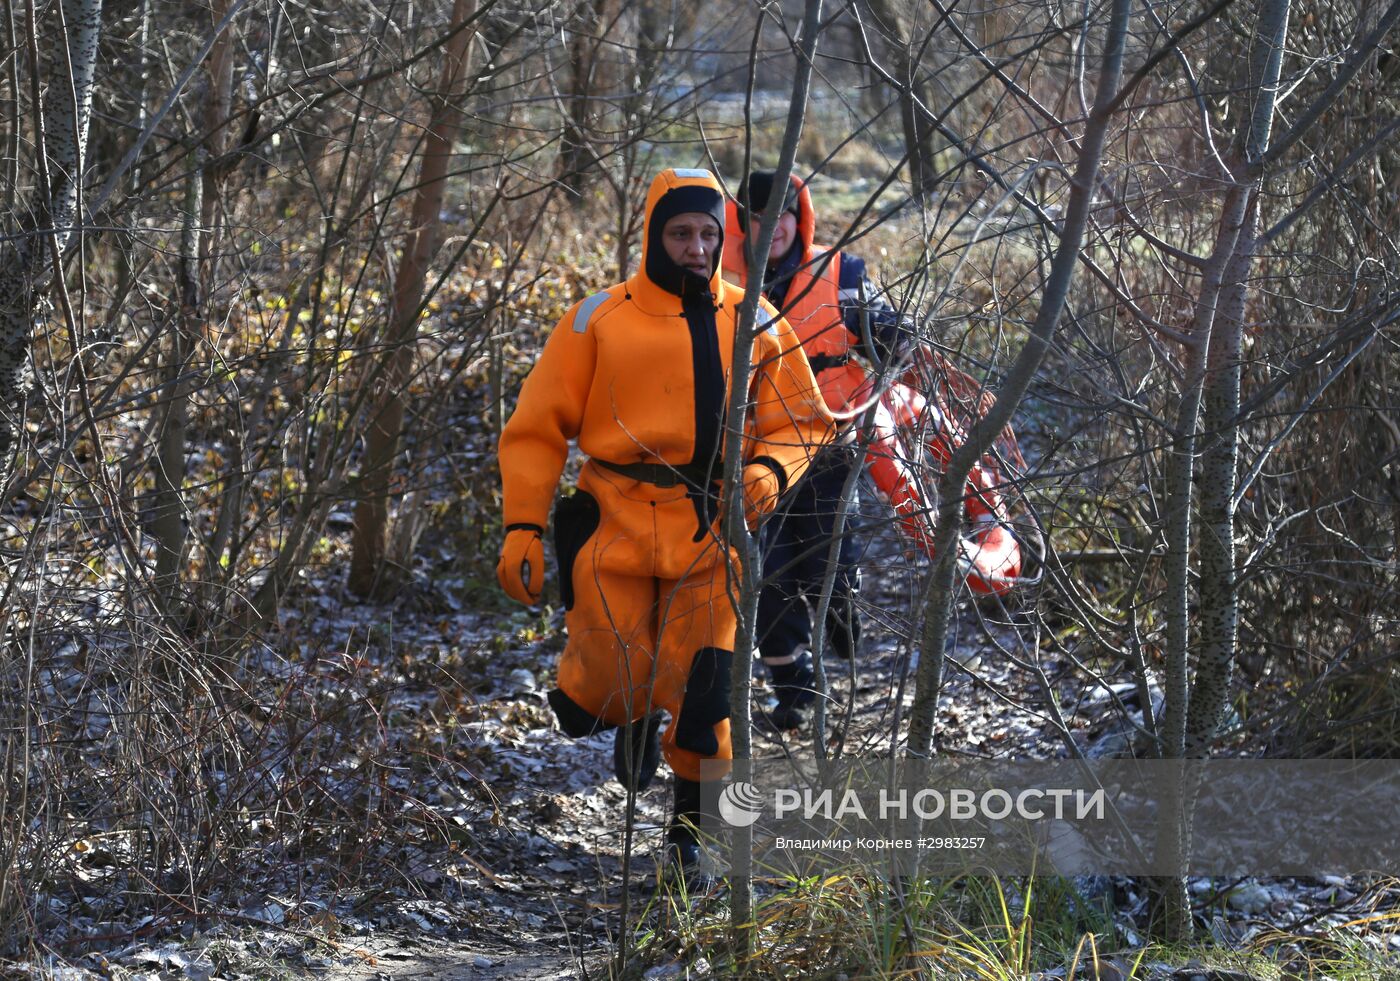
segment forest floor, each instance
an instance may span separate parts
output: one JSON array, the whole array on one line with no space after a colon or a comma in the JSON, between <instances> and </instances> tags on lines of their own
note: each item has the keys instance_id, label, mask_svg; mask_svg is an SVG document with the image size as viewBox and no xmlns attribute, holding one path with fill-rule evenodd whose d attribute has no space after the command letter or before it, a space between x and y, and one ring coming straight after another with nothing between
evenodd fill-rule
<instances>
[{"instance_id":1,"label":"forest floor","mask_svg":"<svg viewBox=\"0 0 1400 981\"><path fill-rule=\"evenodd\" d=\"M254 702L244 710L247 807L224 814L220 844L199 899L156 902L116 837L94 839L66 855L65 930L52 938L48 965L14 965L13 976L150 981L286 978L562 979L609 977L626 909L629 935L641 950L627 974L660 978L708 976L690 928L677 931L657 867L671 790L665 778L637 797L632 841L624 833L627 797L611 773L612 734L572 741L559 733L545 698L563 642L563 613L549 587L541 610L509 604L491 577L494 474L482 468L490 453L478 418L452 415L431 525L417 548L412 582L385 604L359 603L345 593L349 515L333 514L320 558L283 604L279 622L241 668ZM1076 744L1095 756L1125 749L1125 725L1104 685L1126 682L1122 667L1104 666L1100 684L1047 648L1016 615L966 604L960 607L939 707L939 748L944 754L1013 759L1064 757L1068 751L1044 712L1049 693L1063 710ZM853 756L887 752L913 697L915 612L927 564L904 554L880 505L867 502L856 519L869 550L862 560L864 633L856 663L825 659L832 692L827 748ZM1203 907L1216 894L1212 935L1227 943L1300 922L1318 930L1400 905L1400 889L1339 879L1196 885ZM1142 900L1125 881L1096 882L1121 946L1138 948ZM755 756L811 755L810 733L780 738L755 734ZM1053 694L1023 664L1038 656ZM762 677L755 677L756 705L769 696Z\"/></svg>"},{"instance_id":2,"label":"forest floor","mask_svg":"<svg viewBox=\"0 0 1400 981\"><path fill-rule=\"evenodd\" d=\"M337 761L347 778L372 764L376 780L359 779L345 797L378 792L352 863L289 848L287 829L264 829L264 851L247 855L238 905L172 931L155 921L133 931L136 941L113 948L63 946L70 964L101 962L101 973L135 979L297 976L309 973L330 978L545 978L582 976L580 965L606 959L616 940L623 875L625 793L611 774L612 733L571 742L555 726L544 698L563 639L561 610L530 611L487 597L492 585L424 572L397 600L385 605L358 604L345 595L332 564L323 578L311 577L283 613L279 642L265 655L265 670L296 686L301 699L349 707L329 736L345 742ZM888 749L895 705L913 694L907 623L913 569L892 543L877 538L865 563L866 632L857 664L827 658L834 695L830 737L850 754ZM960 638L957 650L973 672L955 671L945 688L943 745L978 754L1056 756L1024 694L1029 681L995 655L992 640L1014 641L1011 626ZM660 779L638 798L628 886L631 908L646 909L659 881L656 862L669 803L669 780ZM756 734L756 755L811 752L804 732L784 739ZM768 696L760 676L755 699ZM82 932L101 934L102 921Z\"/></svg>"},{"instance_id":3,"label":"forest floor","mask_svg":"<svg viewBox=\"0 0 1400 981\"><path fill-rule=\"evenodd\" d=\"M261 866L247 873L255 887L237 914L102 952L100 976L149 981L317 976L332 979L551 979L608 977L625 890L633 933L653 943L634 977L708 977L695 952L660 944L657 856L670 797L663 778L638 798L632 858L624 878L624 792L611 775L611 733L571 742L556 729L544 697L563 635L560 612L468 608L459 595L463 582L424 577L387 607L352 603L330 577L312 582L283 618L285 653L334 667L327 678L361 678L364 701L374 703L349 750L378 767L379 818L360 835L358 876L270 841ZM1014 617L995 622L973 606L964 607L941 704L944 752L1007 758L1059 757L1066 751L1039 716L1037 680L1005 655L1024 644ZM865 563L866 634L855 666L827 658L837 704L831 724L832 747L860 755L888 749L895 709L913 696L908 616L913 569L894 544L877 534ZM1246 904L1221 899L1217 930L1222 941L1307 918L1342 921L1377 902L1354 882L1305 880L1257 887ZM1048 674L1065 682L1055 696L1073 711L1076 741L1089 748L1117 738L1106 693L1082 690L1051 662ZM1120 936L1133 940L1135 896L1113 883L1101 883L1115 902ZM804 733L784 740L756 734L756 755L811 752ZM767 694L757 677L756 699Z\"/></svg>"}]
</instances>

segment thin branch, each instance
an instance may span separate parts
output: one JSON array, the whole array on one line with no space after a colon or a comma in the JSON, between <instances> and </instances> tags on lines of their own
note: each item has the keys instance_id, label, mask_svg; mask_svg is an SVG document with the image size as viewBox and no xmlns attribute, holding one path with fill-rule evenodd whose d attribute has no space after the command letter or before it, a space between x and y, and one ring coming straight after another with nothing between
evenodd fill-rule
<instances>
[{"instance_id":1,"label":"thin branch","mask_svg":"<svg viewBox=\"0 0 1400 981\"><path fill-rule=\"evenodd\" d=\"M1253 166L1261 171L1273 165L1296 143L1302 138L1341 95L1346 87L1365 65L1385 37L1400 18L1400 0L1392 0L1391 5L1373 31L1357 46L1332 83L1294 123L1286 133L1269 147Z\"/></svg>"}]
</instances>

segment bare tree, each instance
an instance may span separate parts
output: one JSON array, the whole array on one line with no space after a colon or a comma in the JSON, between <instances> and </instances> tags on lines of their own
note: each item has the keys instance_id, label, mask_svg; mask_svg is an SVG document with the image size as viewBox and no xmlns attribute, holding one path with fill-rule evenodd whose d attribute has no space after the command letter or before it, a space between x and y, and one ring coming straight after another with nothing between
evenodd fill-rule
<instances>
[{"instance_id":1,"label":"bare tree","mask_svg":"<svg viewBox=\"0 0 1400 981\"><path fill-rule=\"evenodd\" d=\"M35 154L33 192L22 215L7 214L5 243L0 254L0 487L9 485L23 419L28 382L29 347L37 321L44 317L49 288L57 283L62 294L61 271L66 251L76 239L75 229L81 209L81 186L101 25L101 0L79 0L49 8L51 20L42 33L57 43L45 44L46 58L40 55L40 28L33 5L28 6L22 44L29 60ZM18 140L21 123L17 115L9 121ZM19 105L19 93L12 88L13 105ZM40 102L41 87L47 90L47 101ZM11 74L12 87L19 76Z\"/></svg>"},{"instance_id":2,"label":"bare tree","mask_svg":"<svg viewBox=\"0 0 1400 981\"><path fill-rule=\"evenodd\" d=\"M1113 5L1103 44L1103 63L1099 73L1094 104L1081 137L1076 170L1055 256L1028 340L1010 370L989 411L977 421L963 443L953 453L938 484L939 515L934 551L937 557L925 601L925 627L920 642L922 656L913 706L910 715L908 745L911 754L927 756L932 748L938 690L941 686L941 666L953 604L958 554L957 544L963 518L962 502L966 480L973 466L988 452L1014 414L1050 344L1070 291L1097 184L1100 159L1114 111L1121 99L1118 89L1129 24L1129 3L1118 2Z\"/></svg>"},{"instance_id":3,"label":"bare tree","mask_svg":"<svg viewBox=\"0 0 1400 981\"><path fill-rule=\"evenodd\" d=\"M472 35L469 26L477 16L476 0L456 0L447 29L451 37L445 49L441 82L433 98L430 120L424 131L424 146L410 232L396 276L390 318L384 341L385 368L375 384L378 393L366 433L365 453L361 465L361 488L355 514L355 536L349 586L357 595L368 596L377 590L397 587L397 572L383 568L388 522L389 481L398 451L408 398L406 387L410 377L429 264L437 250L442 204L453 141L461 124L462 85L467 79L467 55Z\"/></svg>"},{"instance_id":4,"label":"bare tree","mask_svg":"<svg viewBox=\"0 0 1400 981\"><path fill-rule=\"evenodd\" d=\"M748 290L739 312L730 371L731 375L724 453L724 539L738 550L740 579L735 597L739 619L735 642L735 661L746 668L737 672L731 690L730 716L733 753L740 760L752 757L751 673L746 666L752 662L762 567L755 541L745 524L742 445L752 363L752 340L756 335L760 290ZM807 0L803 10L802 31L795 44L796 66L782 144L774 174L774 186L783 188L789 180L806 117L814 58L821 35L822 0ZM732 883L733 899L730 920L733 947L742 961L756 943L752 885L752 828L734 834ZM757 238L746 245L750 259L768 254L779 214L774 208L763 218Z\"/></svg>"},{"instance_id":5,"label":"bare tree","mask_svg":"<svg viewBox=\"0 0 1400 981\"><path fill-rule=\"evenodd\" d=\"M926 82L927 69L925 56L934 38L939 32L938 27L921 31L916 12L913 29L901 29L901 19L894 0L870 0L871 11L887 32L887 45L892 61L892 74L898 83L895 88L909 174L910 195L919 203L932 202L938 185L938 152L936 127L926 108L937 103L931 86ZM938 23L942 25L945 18L940 16Z\"/></svg>"}]
</instances>

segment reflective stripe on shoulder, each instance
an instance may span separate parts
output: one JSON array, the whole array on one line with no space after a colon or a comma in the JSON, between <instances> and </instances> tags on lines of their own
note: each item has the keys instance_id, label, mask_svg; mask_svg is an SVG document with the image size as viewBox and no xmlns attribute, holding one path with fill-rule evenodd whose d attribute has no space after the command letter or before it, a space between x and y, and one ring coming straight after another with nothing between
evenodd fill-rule
<instances>
[{"instance_id":1,"label":"reflective stripe on shoulder","mask_svg":"<svg viewBox=\"0 0 1400 981\"><path fill-rule=\"evenodd\" d=\"M710 171L704 169L682 168L676 168L672 170L676 177L684 179L711 179L713 176Z\"/></svg>"},{"instance_id":2,"label":"reflective stripe on shoulder","mask_svg":"<svg viewBox=\"0 0 1400 981\"><path fill-rule=\"evenodd\" d=\"M838 250L827 248L816 248L813 252L809 267L813 275L835 280L838 286L842 255Z\"/></svg>"},{"instance_id":3,"label":"reflective stripe on shoulder","mask_svg":"<svg viewBox=\"0 0 1400 981\"><path fill-rule=\"evenodd\" d=\"M609 294L605 292L600 292L589 297L580 303L573 322L573 331L579 333L585 333L593 313L609 298Z\"/></svg>"},{"instance_id":4,"label":"reflective stripe on shoulder","mask_svg":"<svg viewBox=\"0 0 1400 981\"><path fill-rule=\"evenodd\" d=\"M757 309L755 314L756 324L759 328L765 328L770 335L777 336L778 332L778 318L775 314L771 314L760 305Z\"/></svg>"}]
</instances>

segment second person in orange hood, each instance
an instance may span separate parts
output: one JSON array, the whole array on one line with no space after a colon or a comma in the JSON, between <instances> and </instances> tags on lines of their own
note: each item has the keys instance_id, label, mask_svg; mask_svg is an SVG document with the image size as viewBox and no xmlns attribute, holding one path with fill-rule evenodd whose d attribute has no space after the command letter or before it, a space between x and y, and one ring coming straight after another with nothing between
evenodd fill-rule
<instances>
[{"instance_id":1,"label":"second person in orange hood","mask_svg":"<svg viewBox=\"0 0 1400 981\"><path fill-rule=\"evenodd\" d=\"M855 358L858 353L873 361L886 357L907 338L897 312L878 298L861 258L816 244L816 216L809 187L794 174L784 189L775 189L772 171L755 171L748 176L738 202L728 203L723 265L726 278L738 285L760 285L765 296L794 327L816 375L827 406L835 412L850 408L866 380L866 371ZM764 529L764 584L760 598L757 630L760 653L776 691L776 704L757 719L773 730L795 729L806 723L805 709L814 699L811 613L827 571L827 559L842 491L851 468L859 465L860 453L852 445L833 445L814 464L807 478ZM826 633L832 651L853 659L859 640L857 548L848 524L839 547ZM752 282L745 260L744 238L757 233L762 216L777 211L776 228L760 284ZM860 324L863 314L868 318L871 347Z\"/></svg>"}]
</instances>

